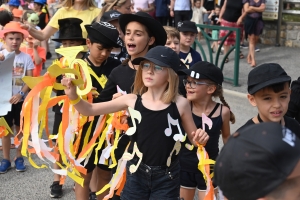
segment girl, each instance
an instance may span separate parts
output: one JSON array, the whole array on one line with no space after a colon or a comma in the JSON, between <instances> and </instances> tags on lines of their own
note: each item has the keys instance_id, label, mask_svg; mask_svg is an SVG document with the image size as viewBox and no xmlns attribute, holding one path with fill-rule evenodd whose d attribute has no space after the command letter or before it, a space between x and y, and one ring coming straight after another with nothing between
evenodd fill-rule
<instances>
[{"instance_id":1,"label":"girl","mask_svg":"<svg viewBox=\"0 0 300 200\"><path fill-rule=\"evenodd\" d=\"M157 46L150 50L145 57L140 57L133 60L132 63L139 66L135 77L133 94L125 95L108 102L95 104L91 104L85 101L81 101L80 97L76 93L76 88L72 83L70 78L64 78L61 83L66 87L65 92L75 107L81 114L89 116L115 112L126 109L130 107L140 112L142 119L137 125L135 134L131 136L131 144L128 151L132 153L134 142L142 153L142 158L138 157L141 164L138 167L137 157L135 157L127 163L126 176L126 182L122 194L122 199L175 199L179 198L179 174L180 166L176 155L171 156L173 147L175 143L174 137L174 133L178 133L178 128L174 128L170 124L177 125L170 121L169 117L179 121L187 133L190 140L195 144L205 144L208 139L208 135L201 129L196 130L196 127L192 120L191 110L188 101L183 97L178 95L178 77L176 74L180 64L179 56L170 48L161 46ZM137 171L132 174L128 168L133 165L137 166ZM166 165L168 157L172 158L170 164Z\"/></svg>"},{"instance_id":2,"label":"girl","mask_svg":"<svg viewBox=\"0 0 300 200\"><path fill-rule=\"evenodd\" d=\"M259 38L259 35L262 34L263 29L264 25L262 18L262 14L265 10L265 0L244 0L244 9L247 14L245 20L244 29L245 27L245 34L246 40L249 35L249 50L247 58L247 62L252 66L250 67L254 67L256 66L255 55L255 48Z\"/></svg>"},{"instance_id":3,"label":"girl","mask_svg":"<svg viewBox=\"0 0 300 200\"><path fill-rule=\"evenodd\" d=\"M184 81L187 92L187 98L191 103L193 118L197 128L201 128L206 130L210 138L205 147L210 159L216 160L219 150L219 135L222 134L224 145L230 135L230 131L229 120L233 123L235 122L234 116L231 112L228 105L225 101L222 88L223 76L222 72L219 68L212 64L204 61L201 61L192 66L190 69L181 70L181 73L189 76ZM206 186L205 180L203 179L203 175L198 169L197 148L194 147L191 151L185 147L191 145L188 140L186 145L182 147L180 154L180 163L181 169L180 178L181 182L180 197L186 200L190 200L194 199L195 191L197 187L199 200L203 200L205 196ZM202 115L203 113L212 120L212 127L209 131L208 126L202 128ZM211 97L218 97L223 104L216 103Z\"/></svg>"},{"instance_id":4,"label":"girl","mask_svg":"<svg viewBox=\"0 0 300 200\"><path fill-rule=\"evenodd\" d=\"M96 20L96 21L100 21L100 20L104 13L111 10L115 10L123 14L130 14L131 12L131 0L104 0L103 4L102 2L102 7L101 11Z\"/></svg>"}]
</instances>

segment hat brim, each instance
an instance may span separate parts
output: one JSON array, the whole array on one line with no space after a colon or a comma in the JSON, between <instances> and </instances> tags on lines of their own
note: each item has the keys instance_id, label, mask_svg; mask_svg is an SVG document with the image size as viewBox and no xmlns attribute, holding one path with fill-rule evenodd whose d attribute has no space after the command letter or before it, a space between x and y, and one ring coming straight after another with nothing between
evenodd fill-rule
<instances>
[{"instance_id":1,"label":"hat brim","mask_svg":"<svg viewBox=\"0 0 300 200\"><path fill-rule=\"evenodd\" d=\"M191 28L178 28L179 32L189 32L198 33L197 28L196 30Z\"/></svg>"},{"instance_id":2,"label":"hat brim","mask_svg":"<svg viewBox=\"0 0 300 200\"><path fill-rule=\"evenodd\" d=\"M163 27L158 21L153 18L140 16L135 14L123 14L119 16L119 21L120 27L123 33L125 34L125 29L128 23L135 21L140 23L146 26L151 33L152 33L155 38L155 44L164 46L166 43L167 37L166 32Z\"/></svg>"},{"instance_id":3,"label":"hat brim","mask_svg":"<svg viewBox=\"0 0 300 200\"><path fill-rule=\"evenodd\" d=\"M87 30L89 36L89 31L90 33L94 32L94 33L102 36L106 38L108 40L104 42L107 43L105 44L111 45L111 46L116 48L121 47L117 42L118 41L114 41L107 37L103 34L94 28L93 29L92 25L85 25L86 30ZM100 39L99 42L101 43Z\"/></svg>"},{"instance_id":4,"label":"hat brim","mask_svg":"<svg viewBox=\"0 0 300 200\"><path fill-rule=\"evenodd\" d=\"M29 36L29 32L27 30L19 29L18 30L14 29L5 29L0 32L0 37L3 38L4 38L5 34L9 33L16 32L23 34L24 38L27 38Z\"/></svg>"},{"instance_id":5,"label":"hat brim","mask_svg":"<svg viewBox=\"0 0 300 200\"><path fill-rule=\"evenodd\" d=\"M63 40L74 40L81 41L84 43L81 45L85 45L86 43L86 39L84 38L55 38L50 40L61 43Z\"/></svg>"},{"instance_id":6,"label":"hat brim","mask_svg":"<svg viewBox=\"0 0 300 200\"><path fill-rule=\"evenodd\" d=\"M280 83L289 82L291 81L291 77L287 76L283 76L285 77L280 77L264 82L263 83L248 87L248 93L252 95L258 91L268 86Z\"/></svg>"}]
</instances>

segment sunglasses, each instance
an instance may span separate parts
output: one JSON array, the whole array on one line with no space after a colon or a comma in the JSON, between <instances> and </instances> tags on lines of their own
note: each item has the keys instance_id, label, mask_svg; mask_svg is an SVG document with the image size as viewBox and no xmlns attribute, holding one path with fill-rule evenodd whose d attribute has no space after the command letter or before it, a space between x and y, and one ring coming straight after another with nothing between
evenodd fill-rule
<instances>
[{"instance_id":1,"label":"sunglasses","mask_svg":"<svg viewBox=\"0 0 300 200\"><path fill-rule=\"evenodd\" d=\"M153 69L154 73L158 74L162 72L164 68L165 67L162 67L153 63L148 62L146 61L147 62L142 62L141 65L143 71L147 71L151 69L149 68Z\"/></svg>"}]
</instances>

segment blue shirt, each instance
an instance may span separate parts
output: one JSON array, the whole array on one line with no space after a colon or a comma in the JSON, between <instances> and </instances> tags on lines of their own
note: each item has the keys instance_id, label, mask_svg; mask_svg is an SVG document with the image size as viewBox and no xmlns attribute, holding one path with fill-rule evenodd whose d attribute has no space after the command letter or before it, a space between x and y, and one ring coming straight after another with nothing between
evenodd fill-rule
<instances>
[{"instance_id":1,"label":"blue shirt","mask_svg":"<svg viewBox=\"0 0 300 200\"><path fill-rule=\"evenodd\" d=\"M196 63L200 61L202 61L202 59L199 53L192 48L189 49L191 50L187 53L184 53L180 51L179 56L181 60L186 66L188 68L189 68Z\"/></svg>"},{"instance_id":2,"label":"blue shirt","mask_svg":"<svg viewBox=\"0 0 300 200\"><path fill-rule=\"evenodd\" d=\"M170 4L170 0L155 0L156 13L156 17L165 17L169 16L169 14L168 5Z\"/></svg>"}]
</instances>

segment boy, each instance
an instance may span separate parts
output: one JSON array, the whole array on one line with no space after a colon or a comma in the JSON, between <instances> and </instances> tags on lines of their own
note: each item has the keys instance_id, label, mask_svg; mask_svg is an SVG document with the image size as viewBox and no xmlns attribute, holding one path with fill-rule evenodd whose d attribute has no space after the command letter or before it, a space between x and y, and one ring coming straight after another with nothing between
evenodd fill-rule
<instances>
[{"instance_id":1,"label":"boy","mask_svg":"<svg viewBox=\"0 0 300 200\"><path fill-rule=\"evenodd\" d=\"M13 71L13 78L12 82L13 86L12 96L10 102L12 105L11 111L7 113L4 117L8 124L13 130L13 125L15 125L15 131L18 133L20 129L20 114L25 94L29 91L29 87L23 83L22 78L25 76L32 76L32 70L34 69L34 65L29 55L24 53L20 51L20 46L24 38L28 37L28 32L20 27L20 23L12 21L5 25L3 30L0 32L0 36L4 41L6 45L4 50L0 51L0 60L4 60L7 55L12 52L15 52L15 55ZM7 135L2 138L3 156L0 167L0 173L5 173L11 168L10 151L11 139L10 141L11 135ZM22 172L26 170L26 167L24 163L24 160L21 154L21 144L17 149L17 153L15 161L15 165L16 171Z\"/></svg>"},{"instance_id":2,"label":"boy","mask_svg":"<svg viewBox=\"0 0 300 200\"><path fill-rule=\"evenodd\" d=\"M215 10L211 12L211 13L208 17L211 21L213 25L215 25L219 26L220 24L219 19L220 7L217 5L216 4ZM212 39L214 40L218 40L219 36L219 31L217 30L212 30ZM211 48L213 52L217 51L218 47L218 41L214 41Z\"/></svg>"},{"instance_id":3,"label":"boy","mask_svg":"<svg viewBox=\"0 0 300 200\"><path fill-rule=\"evenodd\" d=\"M182 62L187 66L187 68L191 67L194 63L201 61L202 61L200 54L192 48L191 49L191 45L194 43L197 33L198 33L197 28L195 23L190 21L184 21L178 23L178 29L180 33L180 49L179 58L180 56Z\"/></svg>"},{"instance_id":4,"label":"boy","mask_svg":"<svg viewBox=\"0 0 300 200\"><path fill-rule=\"evenodd\" d=\"M295 120L289 117L285 116L287 112L290 99L290 85L291 79L280 65L275 63L265 63L255 68L251 71L248 76L248 93L247 97L251 105L257 107L258 111L258 115L247 121L238 131L252 124L256 124L264 122L275 122L279 123L288 128L293 132L300 138L300 127L299 123Z\"/></svg>"}]
</instances>

